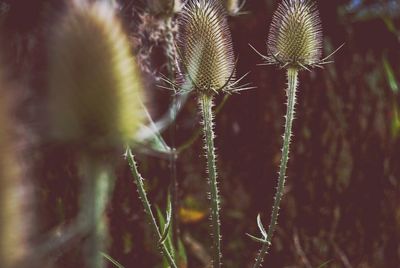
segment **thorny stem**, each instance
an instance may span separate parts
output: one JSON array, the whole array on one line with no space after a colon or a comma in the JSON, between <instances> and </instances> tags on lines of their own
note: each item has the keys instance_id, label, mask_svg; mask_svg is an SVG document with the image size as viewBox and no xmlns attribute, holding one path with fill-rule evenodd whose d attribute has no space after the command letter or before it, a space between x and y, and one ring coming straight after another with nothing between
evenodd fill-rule
<instances>
[{"instance_id":1,"label":"thorny stem","mask_svg":"<svg viewBox=\"0 0 400 268\"><path fill-rule=\"evenodd\" d=\"M157 237L158 240L161 240L162 236L153 213L151 209L151 206L146 194L144 186L144 180L138 171L136 162L132 153L128 147L126 154L127 159L137 186L137 190L141 201L144 207L145 211L154 233ZM169 265L173 268L178 268L173 258L167 248L164 242L158 244Z\"/></svg>"},{"instance_id":2,"label":"thorny stem","mask_svg":"<svg viewBox=\"0 0 400 268\"><path fill-rule=\"evenodd\" d=\"M279 176L277 190L274 201L272 212L271 219L268 231L268 235L266 241L263 245L257 257L253 268L261 267L262 262L265 255L268 251L271 243L273 234L276 226L279 213L280 205L284 190L285 178L286 178L285 174L289 157L289 151L291 135L292 123L294 118L296 98L296 90L298 82L298 70L294 68L288 68L287 73L288 82L287 97L288 101L287 106L285 127L283 141L282 153L279 172Z\"/></svg>"},{"instance_id":3,"label":"thorny stem","mask_svg":"<svg viewBox=\"0 0 400 268\"><path fill-rule=\"evenodd\" d=\"M209 180L211 203L211 222L213 241L213 268L219 268L221 264L220 226L219 211L219 194L218 192L217 181L216 160L214 143L213 120L212 105L213 107L213 97L209 96L205 94L202 94L199 101L203 119L203 128L205 140L205 146L207 162L207 166L209 175Z\"/></svg>"}]
</instances>

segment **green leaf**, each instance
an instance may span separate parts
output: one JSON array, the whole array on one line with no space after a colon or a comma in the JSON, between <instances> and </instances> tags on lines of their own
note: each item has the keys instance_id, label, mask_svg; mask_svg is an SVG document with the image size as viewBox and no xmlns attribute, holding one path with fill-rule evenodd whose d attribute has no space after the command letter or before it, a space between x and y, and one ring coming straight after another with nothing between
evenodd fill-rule
<instances>
[{"instance_id":1,"label":"green leaf","mask_svg":"<svg viewBox=\"0 0 400 268\"><path fill-rule=\"evenodd\" d=\"M397 34L397 30L393 20L391 20L393 19L387 16L383 17L382 18L382 19L384 22L388 30L394 34L398 35Z\"/></svg>"},{"instance_id":2,"label":"green leaf","mask_svg":"<svg viewBox=\"0 0 400 268\"><path fill-rule=\"evenodd\" d=\"M167 208L166 213L166 217L167 215L166 221L164 225L163 230L159 243L164 243L169 233L171 225L172 225L172 207L170 194L168 194Z\"/></svg>"},{"instance_id":3,"label":"green leaf","mask_svg":"<svg viewBox=\"0 0 400 268\"><path fill-rule=\"evenodd\" d=\"M172 207L171 196L170 192L168 192L167 201L167 207L166 211L167 219L167 224L171 221L172 217Z\"/></svg>"},{"instance_id":4,"label":"green leaf","mask_svg":"<svg viewBox=\"0 0 400 268\"><path fill-rule=\"evenodd\" d=\"M148 145L149 148L157 152L164 153L168 154L172 152L170 148L165 141L162 136L159 129L156 124L153 120L149 112L145 106L143 104L143 108L149 123L150 124L146 125L142 124L135 138L140 143Z\"/></svg>"},{"instance_id":5,"label":"green leaf","mask_svg":"<svg viewBox=\"0 0 400 268\"><path fill-rule=\"evenodd\" d=\"M322 268L327 266L329 263L333 262L333 260L330 260L325 262L319 266L318 267L318 268Z\"/></svg>"},{"instance_id":6,"label":"green leaf","mask_svg":"<svg viewBox=\"0 0 400 268\"><path fill-rule=\"evenodd\" d=\"M265 240L268 236L267 233L262 223L260 214L258 214L257 219L257 223L258 227L264 238Z\"/></svg>"},{"instance_id":7,"label":"green leaf","mask_svg":"<svg viewBox=\"0 0 400 268\"><path fill-rule=\"evenodd\" d=\"M157 152L167 154L171 154L171 148L167 145L165 141L159 132L147 126L142 126L141 132L146 133L152 133L152 135L148 138L142 140L142 143L146 143L147 147ZM149 135L151 134L146 134Z\"/></svg>"},{"instance_id":8,"label":"green leaf","mask_svg":"<svg viewBox=\"0 0 400 268\"><path fill-rule=\"evenodd\" d=\"M264 244L271 244L264 238L259 238L247 233L245 234L250 237L250 238L256 242L258 242Z\"/></svg>"},{"instance_id":9,"label":"green leaf","mask_svg":"<svg viewBox=\"0 0 400 268\"><path fill-rule=\"evenodd\" d=\"M122 265L110 256L107 254L103 252L101 252L101 254L102 256L113 264L116 266L114 267L123 268L125 267Z\"/></svg>"},{"instance_id":10,"label":"green leaf","mask_svg":"<svg viewBox=\"0 0 400 268\"><path fill-rule=\"evenodd\" d=\"M180 238L179 240L178 238L178 249L177 253L178 257L178 261L179 267L187 267L187 262L188 264L187 257L187 256L185 248L183 243Z\"/></svg>"},{"instance_id":11,"label":"green leaf","mask_svg":"<svg viewBox=\"0 0 400 268\"><path fill-rule=\"evenodd\" d=\"M166 247L170 253L173 259L176 260L175 254L175 250L172 241L172 236L171 227L172 223L171 219L169 222L171 223L167 224L167 221L163 215L163 214L158 206L156 206L156 209L159 222L160 228L163 231L161 235L162 236L159 242L165 244ZM164 268L168 268L170 267L167 261L164 256L163 259L163 266ZM173 214L170 212L168 212L168 210L172 211L170 210L172 209L168 208L170 205L170 197L168 197L167 208L167 218L169 214ZM172 218L171 215L170 218Z\"/></svg>"},{"instance_id":12,"label":"green leaf","mask_svg":"<svg viewBox=\"0 0 400 268\"><path fill-rule=\"evenodd\" d=\"M386 57L383 58L383 63L386 76L388 82L391 89L393 93L397 94L399 91L399 87L398 82L396 78L393 70L391 66Z\"/></svg>"}]
</instances>

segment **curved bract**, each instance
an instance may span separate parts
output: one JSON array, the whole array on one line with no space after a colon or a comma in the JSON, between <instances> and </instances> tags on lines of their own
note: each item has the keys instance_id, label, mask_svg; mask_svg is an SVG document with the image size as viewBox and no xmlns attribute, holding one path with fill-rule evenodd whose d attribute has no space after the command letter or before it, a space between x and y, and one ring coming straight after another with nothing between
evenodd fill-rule
<instances>
[{"instance_id":1,"label":"curved bract","mask_svg":"<svg viewBox=\"0 0 400 268\"><path fill-rule=\"evenodd\" d=\"M93 148L102 148L112 146L120 146L132 142L142 117L140 98L142 94L142 84L139 71L130 53L130 46L119 21L115 16L112 8L106 4L80 5L75 4L70 9L57 27L57 31L51 43L49 82L49 109L51 121L51 134L53 138L64 141L85 144Z\"/></svg>"},{"instance_id":2,"label":"curved bract","mask_svg":"<svg viewBox=\"0 0 400 268\"><path fill-rule=\"evenodd\" d=\"M235 66L231 37L223 7L219 1L191 0L184 9L180 21L182 33L179 37L179 50L183 67L183 76L185 87L207 93L216 92L220 90L228 89L233 77Z\"/></svg>"},{"instance_id":3,"label":"curved bract","mask_svg":"<svg viewBox=\"0 0 400 268\"><path fill-rule=\"evenodd\" d=\"M281 65L285 67L303 68L312 67L320 63L322 51L322 32L320 18L314 2L307 0L284 0L279 5L273 17L268 38L268 63Z\"/></svg>"}]
</instances>

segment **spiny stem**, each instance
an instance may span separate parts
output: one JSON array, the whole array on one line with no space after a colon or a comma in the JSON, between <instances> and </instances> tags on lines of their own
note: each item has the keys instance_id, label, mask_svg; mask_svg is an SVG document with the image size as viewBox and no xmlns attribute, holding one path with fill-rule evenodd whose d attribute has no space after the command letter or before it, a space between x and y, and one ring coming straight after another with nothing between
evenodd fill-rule
<instances>
[{"instance_id":1,"label":"spiny stem","mask_svg":"<svg viewBox=\"0 0 400 268\"><path fill-rule=\"evenodd\" d=\"M285 127L283 141L282 153L279 172L279 176L277 190L274 201L272 212L271 219L268 231L267 241L263 245L257 257L253 268L257 268L261 266L263 259L265 255L268 251L270 246L277 222L280 207L280 203L283 195L284 190L285 178L286 169L289 157L289 151L291 135L292 123L294 118L296 98L296 90L298 82L298 69L292 68L288 68L287 73L288 82L287 97L288 101L287 106Z\"/></svg>"},{"instance_id":2,"label":"spiny stem","mask_svg":"<svg viewBox=\"0 0 400 268\"><path fill-rule=\"evenodd\" d=\"M114 177L112 176L111 167L92 157L89 156L81 159L80 163L84 177L85 182L84 189L84 195L82 201L82 208L80 218L87 220L87 226L91 229L85 246L85 250L88 255L88 267L95 268L105 267L103 258L100 253L100 252L105 250L105 246L108 234L108 229L107 222L104 215L111 192L113 188Z\"/></svg>"},{"instance_id":3,"label":"spiny stem","mask_svg":"<svg viewBox=\"0 0 400 268\"><path fill-rule=\"evenodd\" d=\"M151 225L154 233L159 241L162 237L162 236L153 213L151 209L151 206L146 194L144 186L144 180L138 171L136 162L132 153L128 147L126 154L130 168L136 184L138 193L144 207L146 214ZM173 268L178 268L173 258L167 248L164 242L158 244L169 265Z\"/></svg>"},{"instance_id":4,"label":"spiny stem","mask_svg":"<svg viewBox=\"0 0 400 268\"><path fill-rule=\"evenodd\" d=\"M177 209L179 208L178 191L177 168L176 164L177 156L175 145L175 139L176 125L175 120L171 123L170 132L170 144L172 151L170 155L171 184L171 189L172 211L173 219L172 223L173 237L173 244L177 246L178 238L180 234L178 216ZM176 70L175 66L176 56L176 51L174 38L173 25L173 18L168 16L165 20L166 29L165 44L165 53L167 57L168 61L168 72L169 78L171 82L175 83L175 78ZM171 118L176 118L177 108L176 108L178 104L176 94L172 94L171 99L172 99ZM174 93L176 93L176 89L174 87Z\"/></svg>"},{"instance_id":5,"label":"spiny stem","mask_svg":"<svg viewBox=\"0 0 400 268\"><path fill-rule=\"evenodd\" d=\"M220 226L219 211L219 194L218 192L217 181L216 160L214 143L213 120L212 106L213 104L213 97L209 96L205 94L201 94L200 99L200 106L202 114L203 120L203 128L205 140L205 146L207 162L207 166L209 175L209 180L211 203L211 219L213 242L213 268L219 268L221 264Z\"/></svg>"}]
</instances>

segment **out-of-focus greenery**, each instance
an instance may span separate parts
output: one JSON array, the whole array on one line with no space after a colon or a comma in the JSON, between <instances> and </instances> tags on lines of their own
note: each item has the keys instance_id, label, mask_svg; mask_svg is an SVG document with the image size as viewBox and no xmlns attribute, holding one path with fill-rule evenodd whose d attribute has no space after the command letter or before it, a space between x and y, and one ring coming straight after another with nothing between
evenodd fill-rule
<instances>
[{"instance_id":1,"label":"out-of-focus greenery","mask_svg":"<svg viewBox=\"0 0 400 268\"><path fill-rule=\"evenodd\" d=\"M343 43L344 47L334 55L334 63L310 72L302 71L288 174L288 179L277 231L264 267L373 267L398 268L400 263L400 108L399 90L400 72L400 5L398 1L382 0L319 0L318 4L324 32L324 56ZM252 265L259 245L247 237L245 233L257 234L256 216L260 212L264 223L269 221L278 168L285 109L284 73L275 67L257 66L261 59L249 48L248 43L266 52L266 40L270 21L277 4L274 0L259 1L248 0L244 8L246 14L229 18L235 51L239 58L238 73L251 72L246 82L251 82L257 89L230 96L216 116L216 141L220 179L224 267L241 268ZM72 222L78 211L80 182L75 165L76 149L57 144L50 144L41 138L46 128L41 124L42 110L47 94L45 83L47 42L52 23L65 8L64 0L9 0L1 1L2 45L10 66L10 77L23 85L15 88L15 94L19 99L17 116L36 133L31 140L30 174L36 198L33 210L36 218L32 245L41 243L48 232ZM176 159L180 202L179 217L180 236L188 256L188 268L204 267L210 256L207 187L201 135L196 135L199 129L196 101L191 96L176 120L176 131L167 130L162 133L167 145L184 146ZM126 267L162 267L162 260L158 253L126 163L120 154L113 159L120 157L118 176L108 214L112 240L107 254ZM163 40L159 37L163 29L155 18L144 14L146 1L120 0L120 11L127 30L138 45L133 48L147 76L149 107L154 120L161 118L171 101L171 93L158 87L160 72L166 74ZM138 161L152 203L164 207L171 179L170 161L165 155L153 152L137 154ZM85 236L79 235L45 254L46 267L82 267L81 241ZM223 101L223 96L218 96L217 105Z\"/></svg>"}]
</instances>

